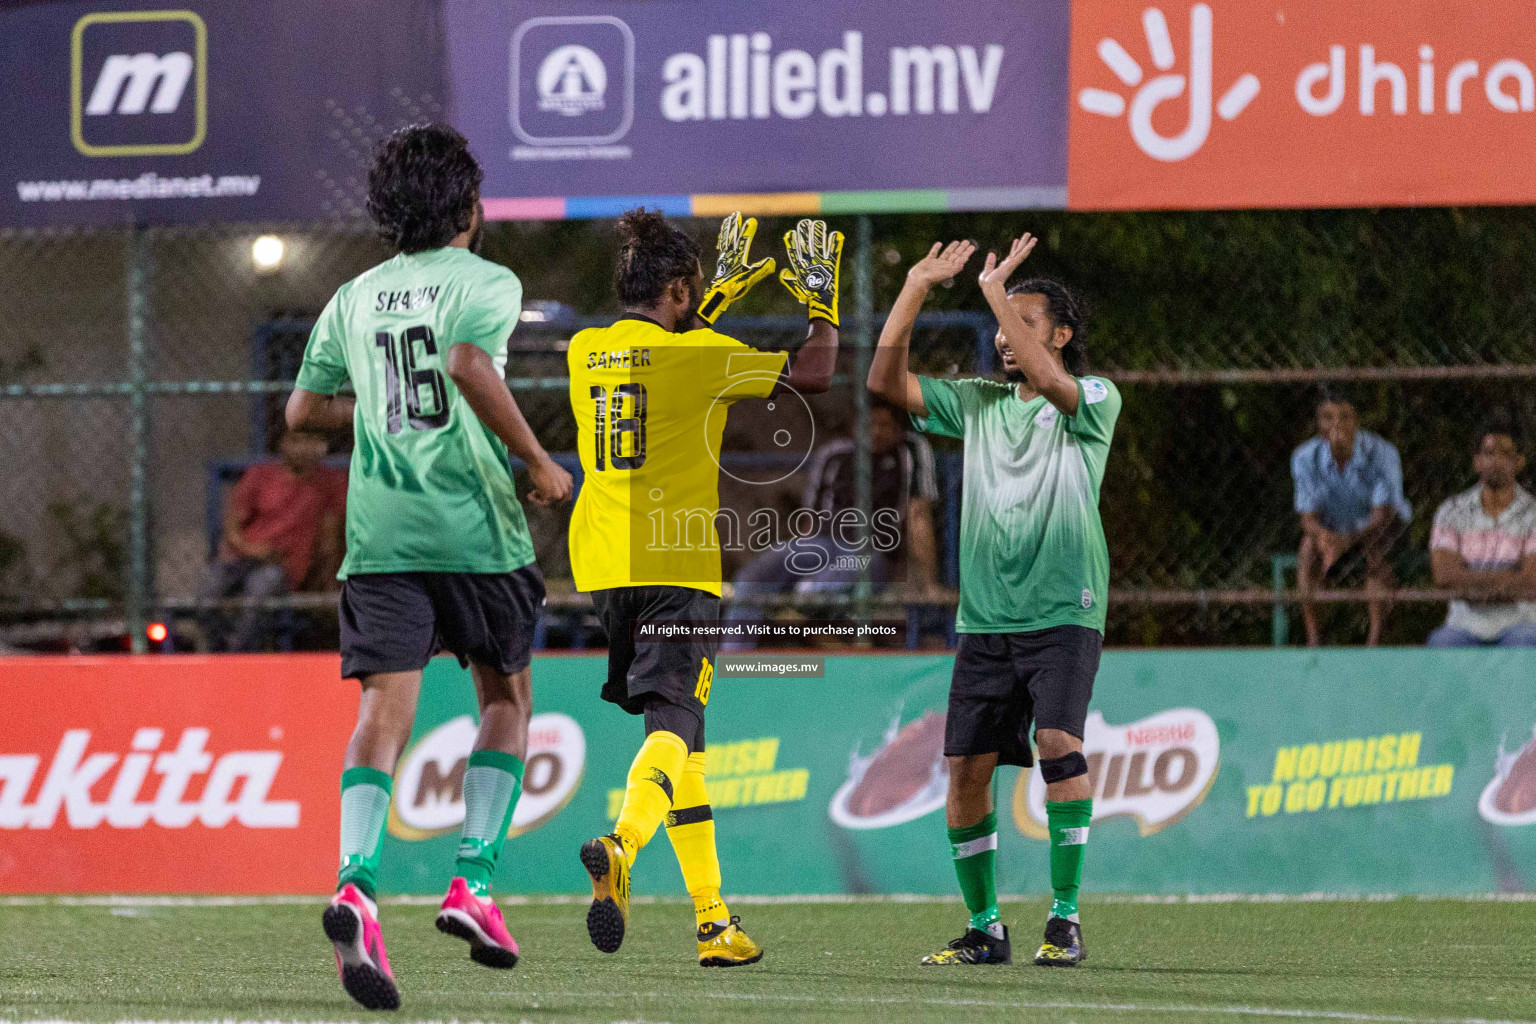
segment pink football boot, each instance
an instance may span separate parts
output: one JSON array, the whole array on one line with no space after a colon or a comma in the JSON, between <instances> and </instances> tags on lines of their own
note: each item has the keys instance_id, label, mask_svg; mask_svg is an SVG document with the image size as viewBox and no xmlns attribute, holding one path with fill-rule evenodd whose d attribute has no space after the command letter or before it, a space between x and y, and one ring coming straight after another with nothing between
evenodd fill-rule
<instances>
[{"instance_id":1,"label":"pink football boot","mask_svg":"<svg viewBox=\"0 0 1536 1024\"><path fill-rule=\"evenodd\" d=\"M399 993L393 978L378 922L375 903L349 882L334 897L323 915L323 926L327 936L333 944L338 972L345 991L365 1008L372 1010L394 1010L400 1007Z\"/></svg>"},{"instance_id":2,"label":"pink football boot","mask_svg":"<svg viewBox=\"0 0 1536 1024\"><path fill-rule=\"evenodd\" d=\"M480 898L471 893L464 878L454 877L436 919L437 930L469 941L471 958L482 965L509 970L517 964L519 953L518 945L506 929L500 910L492 898Z\"/></svg>"}]
</instances>

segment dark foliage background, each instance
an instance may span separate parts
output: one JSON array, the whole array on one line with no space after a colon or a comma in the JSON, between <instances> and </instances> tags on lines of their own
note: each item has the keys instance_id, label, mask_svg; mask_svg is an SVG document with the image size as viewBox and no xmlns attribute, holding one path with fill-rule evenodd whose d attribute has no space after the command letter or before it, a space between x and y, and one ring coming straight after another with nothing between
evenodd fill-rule
<instances>
[{"instance_id":1,"label":"dark foliage background","mask_svg":"<svg viewBox=\"0 0 1536 1024\"><path fill-rule=\"evenodd\" d=\"M1088 350L1095 369L1118 379L1126 400L1104 486L1103 505L1116 589L1203 591L1270 586L1272 556L1293 550L1299 533L1291 510L1290 451L1312 433L1312 396L1320 379L1343 389L1358 405L1362 425L1398 444L1414 518L1397 560L1403 583L1428 585L1427 536L1438 502L1472 485L1470 454L1480 419L1495 405L1513 408L1530 438L1535 425L1536 209L1511 208L1103 214L1048 212L873 217L872 280L876 315L890 307L910 263L934 241L968 237L999 250L1024 229L1043 238L1025 271L1060 278L1086 294L1093 312ZM0 487L9 514L0 548L0 604L78 597L118 599L124 591L124 540L130 502L128 402L122 392L87 399L30 392L0 403L0 433L13 451L41 454L14 461ZM291 253L280 272L257 276L248 259L255 228L157 229L149 240L148 380L180 382L289 378L253 340L274 316L312 317L336 287L389 254L365 226L276 226ZM110 387L126 380L126 233L121 230L0 233L0 269L23 286L0 331L0 385ZM257 398L203 388L153 398L146 489L153 547L152 585L162 597L190 594L207 550L205 505L210 464L264 450L281 397ZM613 222L490 224L482 253L519 273L528 299L559 302L582 316L615 311ZM1133 644L1256 644L1270 642L1270 606L1194 602L1165 606L1121 602L1111 608L1110 641ZM966 330L931 329L914 337L914 360L928 373L974 372L976 341ZM551 449L571 449L575 438L564 391L558 386L518 394L530 420ZM558 335L546 331L508 367L513 377L562 375ZM1400 605L1389 620L1388 641L1418 644L1443 615L1443 607ZM974 281L980 258L950 287L934 290L930 311L986 311ZM800 308L770 282L744 302L741 313L793 315ZM1364 634L1363 608L1343 605L1330 613L1334 640L1355 642ZM852 327L855 217L829 217L849 238L844 267L844 316ZM832 432L845 429L854 402L846 389L817 407ZM778 254L792 218L763 218L757 251ZM563 523L541 525L557 578ZM715 222L682 221L712 256ZM749 449L767 444L733 419L732 443Z\"/></svg>"}]
</instances>

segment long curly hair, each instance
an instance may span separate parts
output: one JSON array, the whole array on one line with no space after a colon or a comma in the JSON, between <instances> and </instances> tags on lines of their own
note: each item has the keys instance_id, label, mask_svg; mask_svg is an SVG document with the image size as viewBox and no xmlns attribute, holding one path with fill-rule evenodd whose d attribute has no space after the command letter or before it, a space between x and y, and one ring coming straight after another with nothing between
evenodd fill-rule
<instances>
[{"instance_id":1,"label":"long curly hair","mask_svg":"<svg viewBox=\"0 0 1536 1024\"><path fill-rule=\"evenodd\" d=\"M484 174L463 136L447 124L415 124L398 129L377 145L368 181L367 210L378 225L380 234L403 253L413 253L446 246L457 235L471 228Z\"/></svg>"},{"instance_id":2,"label":"long curly hair","mask_svg":"<svg viewBox=\"0 0 1536 1024\"><path fill-rule=\"evenodd\" d=\"M615 284L619 299L624 306L645 308L654 305L661 297L668 284L679 278L691 279L699 270L700 247L692 238L668 222L660 211L650 211L642 207L628 211L620 217L617 227L621 242Z\"/></svg>"}]
</instances>

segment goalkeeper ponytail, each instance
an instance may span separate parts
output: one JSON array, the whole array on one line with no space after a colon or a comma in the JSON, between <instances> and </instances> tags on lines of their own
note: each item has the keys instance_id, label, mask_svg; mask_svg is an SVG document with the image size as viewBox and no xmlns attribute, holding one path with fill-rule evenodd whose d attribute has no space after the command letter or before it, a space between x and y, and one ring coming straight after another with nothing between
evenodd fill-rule
<instances>
[{"instance_id":1,"label":"goalkeeper ponytail","mask_svg":"<svg viewBox=\"0 0 1536 1024\"><path fill-rule=\"evenodd\" d=\"M669 284L679 278L692 279L700 270L700 247L694 240L667 221L661 212L638 208L624 213L616 225L621 243L615 282L620 302L627 308L645 308L657 304Z\"/></svg>"}]
</instances>

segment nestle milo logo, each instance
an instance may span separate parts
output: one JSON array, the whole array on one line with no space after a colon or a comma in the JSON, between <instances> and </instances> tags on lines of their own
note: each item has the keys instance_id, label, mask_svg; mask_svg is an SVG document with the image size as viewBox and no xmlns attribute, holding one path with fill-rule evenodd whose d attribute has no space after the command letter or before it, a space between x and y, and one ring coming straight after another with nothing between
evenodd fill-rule
<instances>
[{"instance_id":1,"label":"nestle milo logo","mask_svg":"<svg viewBox=\"0 0 1536 1024\"><path fill-rule=\"evenodd\" d=\"M1121 815L1134 818L1142 835L1152 834L1181 820L1204 799L1219 769L1220 741L1214 721L1200 709L1176 707L1125 725L1109 725L1098 711L1090 713L1085 724L1084 747L1094 802L1093 822ZM1019 776L1013 802L1016 826L1026 837L1048 839L1044 780L1037 767Z\"/></svg>"},{"instance_id":2,"label":"nestle milo logo","mask_svg":"<svg viewBox=\"0 0 1536 1024\"><path fill-rule=\"evenodd\" d=\"M390 833L402 839L419 840L458 831L464 819L463 780L478 728L472 716L462 715L432 729L405 753L396 772L388 825ZM586 746L583 731L571 717L554 712L532 716L522 792L514 812L509 836L532 830L555 816L576 793L584 771Z\"/></svg>"}]
</instances>

